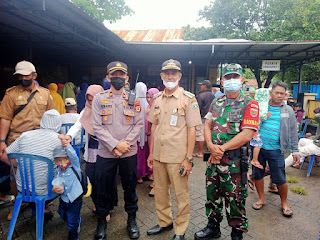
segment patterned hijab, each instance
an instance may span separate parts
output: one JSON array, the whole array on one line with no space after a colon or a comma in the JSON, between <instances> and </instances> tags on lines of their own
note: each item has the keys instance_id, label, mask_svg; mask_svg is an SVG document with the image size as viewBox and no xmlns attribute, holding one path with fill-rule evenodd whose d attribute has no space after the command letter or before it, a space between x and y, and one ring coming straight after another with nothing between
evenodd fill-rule
<instances>
[{"instance_id":1,"label":"patterned hijab","mask_svg":"<svg viewBox=\"0 0 320 240\"><path fill-rule=\"evenodd\" d=\"M91 135L95 135L94 133L92 119L92 106L89 102L89 101L86 101L85 107L83 111L83 113L80 119L80 122L85 131ZM86 100L87 100L88 95L90 95L94 97L97 94L104 91L104 89L99 85L90 85L88 88L85 96Z\"/></svg>"}]
</instances>

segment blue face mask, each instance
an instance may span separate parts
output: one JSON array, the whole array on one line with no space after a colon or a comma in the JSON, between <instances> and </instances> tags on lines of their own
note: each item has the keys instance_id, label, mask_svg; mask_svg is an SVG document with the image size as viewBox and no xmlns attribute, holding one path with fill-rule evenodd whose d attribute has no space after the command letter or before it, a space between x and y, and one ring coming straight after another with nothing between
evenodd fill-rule
<instances>
[{"instance_id":1,"label":"blue face mask","mask_svg":"<svg viewBox=\"0 0 320 240\"><path fill-rule=\"evenodd\" d=\"M241 79L235 79L231 78L230 80L225 80L223 84L223 87L226 92L236 92L240 89L242 85L241 83Z\"/></svg>"}]
</instances>

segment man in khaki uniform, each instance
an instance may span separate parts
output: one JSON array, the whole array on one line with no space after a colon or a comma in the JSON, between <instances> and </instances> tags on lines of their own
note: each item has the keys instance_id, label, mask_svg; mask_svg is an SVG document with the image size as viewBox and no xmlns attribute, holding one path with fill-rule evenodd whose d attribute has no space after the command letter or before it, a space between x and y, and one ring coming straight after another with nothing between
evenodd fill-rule
<instances>
[{"instance_id":1,"label":"man in khaki uniform","mask_svg":"<svg viewBox=\"0 0 320 240\"><path fill-rule=\"evenodd\" d=\"M162 232L173 228L173 221L171 208L170 191L169 189L171 184L175 193L178 211L175 221L175 231L174 240L183 239L189 223L190 213L190 206L188 186L188 176L192 170L192 154L194 149L196 133L195 126L202 124L197 100L193 94L180 88L178 84L181 78L181 65L178 61L170 59L163 63L161 77L165 86L165 90L155 95L148 119L152 124L150 154L148 160L148 165L154 169L155 199L155 205L159 220L159 224L148 230L147 235L156 235Z\"/></svg>"},{"instance_id":2,"label":"man in khaki uniform","mask_svg":"<svg viewBox=\"0 0 320 240\"><path fill-rule=\"evenodd\" d=\"M40 128L40 121L45 111L55 108L53 101L51 98L49 90L42 87L38 87L35 83L37 76L36 70L33 64L27 61L22 61L16 64L14 75L18 75L19 85L9 88L6 92L0 107L0 116L1 120L0 125L1 130L0 133L0 157L3 160L8 159L4 156L5 149L13 142L24 132ZM27 105L18 113L16 111L23 105ZM15 189L15 185L13 179L11 186L14 191ZM28 99L32 94L33 96L28 104ZM7 219L11 219L10 213Z\"/></svg>"}]
</instances>

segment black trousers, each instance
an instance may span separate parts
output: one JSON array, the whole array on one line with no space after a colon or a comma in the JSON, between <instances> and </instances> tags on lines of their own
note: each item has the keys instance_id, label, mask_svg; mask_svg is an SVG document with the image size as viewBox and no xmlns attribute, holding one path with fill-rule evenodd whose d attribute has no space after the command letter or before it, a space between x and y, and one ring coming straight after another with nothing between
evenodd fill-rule
<instances>
[{"instance_id":1,"label":"black trousers","mask_svg":"<svg viewBox=\"0 0 320 240\"><path fill-rule=\"evenodd\" d=\"M119 167L119 172L121 179L122 186L124 191L125 211L129 214L136 213L138 209L138 198L136 194L136 184L137 179L136 175L137 171L137 155L132 156L124 158L103 158L98 155L96 163L95 180L97 195L96 207L97 209L97 218L105 218L114 205L114 189L117 170Z\"/></svg>"},{"instance_id":2,"label":"black trousers","mask_svg":"<svg viewBox=\"0 0 320 240\"><path fill-rule=\"evenodd\" d=\"M89 178L90 182L92 185L92 191L91 195L90 195L94 204L96 205L97 199L97 195L95 178L96 164L97 163L94 163L86 162L86 171L85 169L86 174ZM117 206L118 201L117 184L118 174L116 174L115 178L114 189L114 193L113 191L114 197L114 206Z\"/></svg>"}]
</instances>

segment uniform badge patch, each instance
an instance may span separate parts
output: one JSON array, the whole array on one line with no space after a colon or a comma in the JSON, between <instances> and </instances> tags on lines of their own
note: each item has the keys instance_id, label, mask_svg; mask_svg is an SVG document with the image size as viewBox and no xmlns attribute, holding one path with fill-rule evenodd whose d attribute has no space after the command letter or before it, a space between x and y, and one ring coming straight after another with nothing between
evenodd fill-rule
<instances>
[{"instance_id":1,"label":"uniform badge patch","mask_svg":"<svg viewBox=\"0 0 320 240\"><path fill-rule=\"evenodd\" d=\"M195 103L192 103L192 108L198 108L199 106L197 102L193 102Z\"/></svg>"},{"instance_id":2,"label":"uniform badge patch","mask_svg":"<svg viewBox=\"0 0 320 240\"><path fill-rule=\"evenodd\" d=\"M107 113L110 114L113 112L110 110L108 110Z\"/></svg>"},{"instance_id":3,"label":"uniform badge patch","mask_svg":"<svg viewBox=\"0 0 320 240\"><path fill-rule=\"evenodd\" d=\"M105 115L105 110L101 110L101 115Z\"/></svg>"},{"instance_id":4,"label":"uniform badge patch","mask_svg":"<svg viewBox=\"0 0 320 240\"><path fill-rule=\"evenodd\" d=\"M128 101L126 101L123 103L127 106L129 106Z\"/></svg>"},{"instance_id":5,"label":"uniform badge patch","mask_svg":"<svg viewBox=\"0 0 320 240\"><path fill-rule=\"evenodd\" d=\"M111 102L107 100L102 100L101 102L107 104Z\"/></svg>"},{"instance_id":6,"label":"uniform badge patch","mask_svg":"<svg viewBox=\"0 0 320 240\"><path fill-rule=\"evenodd\" d=\"M140 101L135 101L134 104L135 108L137 106L140 106Z\"/></svg>"},{"instance_id":7,"label":"uniform badge patch","mask_svg":"<svg viewBox=\"0 0 320 240\"><path fill-rule=\"evenodd\" d=\"M141 109L140 104L139 106L135 106L135 111L137 112L141 112Z\"/></svg>"},{"instance_id":8,"label":"uniform badge patch","mask_svg":"<svg viewBox=\"0 0 320 240\"><path fill-rule=\"evenodd\" d=\"M108 116L104 116L104 120L107 121L108 121Z\"/></svg>"},{"instance_id":9,"label":"uniform badge patch","mask_svg":"<svg viewBox=\"0 0 320 240\"><path fill-rule=\"evenodd\" d=\"M126 94L124 93L122 93L122 98L126 98Z\"/></svg>"},{"instance_id":10,"label":"uniform badge patch","mask_svg":"<svg viewBox=\"0 0 320 240\"><path fill-rule=\"evenodd\" d=\"M113 93L111 92L109 92L109 97L113 97Z\"/></svg>"},{"instance_id":11,"label":"uniform badge patch","mask_svg":"<svg viewBox=\"0 0 320 240\"><path fill-rule=\"evenodd\" d=\"M256 117L258 114L258 110L256 109L250 109L250 114L252 117Z\"/></svg>"},{"instance_id":12,"label":"uniform badge patch","mask_svg":"<svg viewBox=\"0 0 320 240\"><path fill-rule=\"evenodd\" d=\"M129 122L130 122L131 118L132 117L127 116L129 117L126 117L126 121Z\"/></svg>"}]
</instances>

